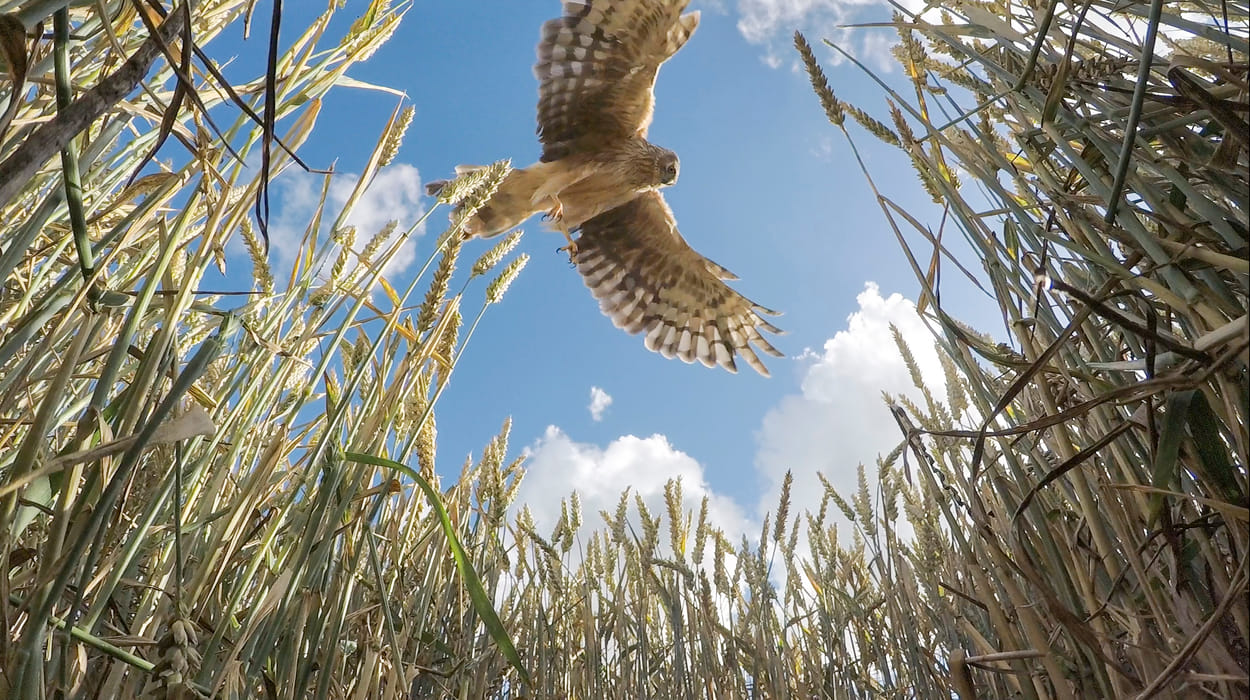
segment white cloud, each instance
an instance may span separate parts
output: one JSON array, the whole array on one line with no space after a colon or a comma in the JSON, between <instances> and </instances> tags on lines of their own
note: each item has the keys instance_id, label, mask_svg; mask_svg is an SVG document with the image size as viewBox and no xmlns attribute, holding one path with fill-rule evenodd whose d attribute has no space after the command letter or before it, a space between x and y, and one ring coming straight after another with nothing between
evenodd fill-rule
<instances>
[{"instance_id":1,"label":"white cloud","mask_svg":"<svg viewBox=\"0 0 1250 700\"><path fill-rule=\"evenodd\" d=\"M827 134L821 134L814 145L811 150L812 155L818 159L827 162L833 162L834 156L834 143L832 137Z\"/></svg>"},{"instance_id":2,"label":"white cloud","mask_svg":"<svg viewBox=\"0 0 1250 700\"><path fill-rule=\"evenodd\" d=\"M727 533L740 533L747 530L747 520L740 507L730 499L712 491L704 476L704 467L688 455L674 448L663 434L642 438L631 435L619 437L604 448L574 441L557 427L549 426L542 437L529 448L525 474L514 508L529 505L539 534L548 536L560 518L560 501L576 490L581 501L584 524L596 529L604 526L599 511L614 512L622 492L631 491L631 517L634 513L633 494L641 497L653 515L665 514L664 486L671 479L681 479L684 511L698 513L703 497L709 496L709 521Z\"/></svg>"},{"instance_id":3,"label":"white cloud","mask_svg":"<svg viewBox=\"0 0 1250 700\"><path fill-rule=\"evenodd\" d=\"M596 422L601 421L607 408L611 406L614 398L601 388L593 385L590 390L590 401L588 408L592 418Z\"/></svg>"},{"instance_id":4,"label":"white cloud","mask_svg":"<svg viewBox=\"0 0 1250 700\"><path fill-rule=\"evenodd\" d=\"M359 249L391 220L398 221L397 236L417 221L425 211L420 173L413 165L395 163L380 170L368 188L352 208L345 223L356 227L355 249ZM275 181L275 189L283 203L271 225L272 243L278 254L288 258L294 257L321 196L325 176L291 168ZM332 178L326 197L322 232L323 236L347 203L359 181L359 173L335 173ZM414 259L415 239L424 231L420 228L397 252L386 268L391 273L405 269Z\"/></svg>"},{"instance_id":5,"label":"white cloud","mask_svg":"<svg viewBox=\"0 0 1250 700\"><path fill-rule=\"evenodd\" d=\"M859 41L858 48L859 58L885 72L892 72L897 66L897 62L891 51L898 42L898 35L892 31L861 30L861 34L857 37Z\"/></svg>"},{"instance_id":6,"label":"white cloud","mask_svg":"<svg viewBox=\"0 0 1250 700\"><path fill-rule=\"evenodd\" d=\"M613 511L625 488L642 497L652 513L664 513L664 484L670 479L681 478L683 489L683 510L697 513L703 496L709 497L709 519L735 543L744 535L754 542L764 515L775 510L785 471L794 472L790 513L817 512L823 493L818 471L849 501L857 487L857 464L865 464L870 489L875 492L876 458L891 451L903 438L882 397L884 392L920 400L889 327L897 327L916 360L923 378L936 397L945 397L944 377L931 334L916 314L914 304L897 293L884 298L876 284L869 281L857 297L858 309L848 317L846 327L827 340L819 351L810 350L803 356L808 362L797 393L787 396L765 413L757 436L756 475L763 486L758 503L739 504L712 490L705 479L703 465L674 447L664 434L643 438L628 435L615 439L606 448L574 441L554 425L529 449L526 474L514 508L529 504L540 534L546 536L560 519L560 501L576 489L581 500L586 527L602 528L599 510ZM845 524L842 514L831 507L826 517ZM840 530L849 540L850 528L840 524Z\"/></svg>"},{"instance_id":7,"label":"white cloud","mask_svg":"<svg viewBox=\"0 0 1250 700\"><path fill-rule=\"evenodd\" d=\"M888 48L898 40L892 30L871 28L852 28L847 25L888 20L893 7L884 0L737 0L738 30L749 43L764 46L764 62L775 69L783 64L782 56L790 57L790 65L798 65L790 44L793 32L800 29L815 46L822 39L828 39L882 70L892 70L894 63ZM920 0L904 0L903 5L914 12L924 7ZM829 59L835 66L844 60L839 53L828 52Z\"/></svg>"},{"instance_id":8,"label":"white cloud","mask_svg":"<svg viewBox=\"0 0 1250 700\"><path fill-rule=\"evenodd\" d=\"M864 3L842 0L739 0L738 7L740 18L737 24L739 31L749 42L761 44L773 39L778 35L805 26L834 26L848 16L849 8Z\"/></svg>"},{"instance_id":9,"label":"white cloud","mask_svg":"<svg viewBox=\"0 0 1250 700\"><path fill-rule=\"evenodd\" d=\"M812 362L804 374L798 395L787 396L764 416L755 464L764 485L758 512L775 508L777 495L786 470L794 473L792 512L817 511L824 490L816 474L821 473L848 500L857 488L857 464L864 464L871 488L875 486L876 458L890 451L903 439L898 427L882 400L882 392L913 397L919 396L890 332L891 324L897 327L919 365L924 380L936 397L944 396L945 380L931 334L916 314L914 304L897 293L883 298L876 284L869 282L857 298L859 309L848 318L847 328L836 333L819 352L808 351Z\"/></svg>"}]
</instances>

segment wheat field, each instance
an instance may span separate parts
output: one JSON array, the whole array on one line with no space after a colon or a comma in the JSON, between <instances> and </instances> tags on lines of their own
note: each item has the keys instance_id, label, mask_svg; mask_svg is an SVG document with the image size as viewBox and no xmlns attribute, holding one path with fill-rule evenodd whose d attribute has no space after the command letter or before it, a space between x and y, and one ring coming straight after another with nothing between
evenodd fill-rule
<instances>
[{"instance_id":1,"label":"wheat field","mask_svg":"<svg viewBox=\"0 0 1250 700\"><path fill-rule=\"evenodd\" d=\"M391 114L352 196L339 208L323 197L290 269L273 268L258 203L315 129L322 98L420 7L373 0L343 37L327 34L335 4L298 36L265 73L233 86L215 68L212 40L246 18L244 0L183 2L0 2L0 43L9 80L0 85L0 486L4 523L2 698L141 698L1235 698L1248 696L1248 297L1248 12L1246 4L964 2L894 19L896 61L911 86L904 94L882 80L880 102L860 107L840 100L821 65L843 48L794 36L819 108L855 163L863 139L879 138L909 156L918 181L946 213L940 226L903 210L860 160L884 223L906 253L920 291L918 307L941 350L947 389L932 393L900 340L924 404L894 399L899 446L862 472L857 493L826 488L817 512L791 512L788 480L757 537L733 536L681 507L681 481L669 482L664 513L625 493L614 512L586 513L572 492L553 531L540 532L516 495L526 470L504 426L457 474L437 453L436 409L465 348L527 263L513 234L475 260L463 259L455 222L409 281L390 280L385 266L425 219L360 231L344 223L379 170L395 156L414 111L403 103ZM998 299L1007 335L999 339L965 325L941 301L941 275L965 276ZM458 201L481 207L510 168L504 161L446 187L427 217ZM249 251L252 286L242 299L213 293L232 240ZM973 254L956 258L942 237L960 236ZM852 537L840 537L833 512L853 522ZM844 68L872 72L847 53Z\"/></svg>"}]
</instances>

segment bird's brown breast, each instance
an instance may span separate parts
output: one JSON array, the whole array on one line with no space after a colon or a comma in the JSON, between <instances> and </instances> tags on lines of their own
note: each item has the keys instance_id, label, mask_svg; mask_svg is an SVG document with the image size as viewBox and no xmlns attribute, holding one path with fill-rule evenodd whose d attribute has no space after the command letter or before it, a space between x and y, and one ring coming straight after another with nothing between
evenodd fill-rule
<instances>
[{"instance_id":1,"label":"bird's brown breast","mask_svg":"<svg viewBox=\"0 0 1250 700\"><path fill-rule=\"evenodd\" d=\"M619 167L605 167L597 169L590 175L566 188L558 194L563 210L563 223L571 230L579 227L588 220L602 213L627 203L641 192L653 188L639 185L636 178L630 178L627 170Z\"/></svg>"}]
</instances>

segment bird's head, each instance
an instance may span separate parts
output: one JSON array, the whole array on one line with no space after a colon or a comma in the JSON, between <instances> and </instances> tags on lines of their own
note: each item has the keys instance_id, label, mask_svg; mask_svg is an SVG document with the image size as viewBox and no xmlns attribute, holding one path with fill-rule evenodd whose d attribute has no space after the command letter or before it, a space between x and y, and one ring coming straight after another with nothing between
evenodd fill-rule
<instances>
[{"instance_id":1,"label":"bird's head","mask_svg":"<svg viewBox=\"0 0 1250 700\"><path fill-rule=\"evenodd\" d=\"M659 149L656 159L656 170L658 177L659 186L670 186L676 183L679 173L679 159L675 153L666 149Z\"/></svg>"}]
</instances>

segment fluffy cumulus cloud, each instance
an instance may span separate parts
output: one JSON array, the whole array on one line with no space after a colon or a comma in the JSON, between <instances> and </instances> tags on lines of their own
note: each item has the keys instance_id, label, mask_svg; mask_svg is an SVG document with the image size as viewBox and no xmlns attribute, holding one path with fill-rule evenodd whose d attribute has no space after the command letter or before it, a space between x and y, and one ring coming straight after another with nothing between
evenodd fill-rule
<instances>
[{"instance_id":1,"label":"fluffy cumulus cloud","mask_svg":"<svg viewBox=\"0 0 1250 700\"><path fill-rule=\"evenodd\" d=\"M763 60L774 68L787 64L797 66L790 43L794 30L802 30L813 44L818 44L820 39L828 39L854 54L868 59L879 68L888 69L893 65L888 49L894 41L893 34L885 35L888 29L856 29L845 26L852 24L888 20L892 7L884 0L737 0L737 26L744 39L765 49ZM923 3L916 0L904 0L903 5L914 12L923 7ZM836 64L842 60L839 54L830 54L829 59Z\"/></svg>"},{"instance_id":2,"label":"fluffy cumulus cloud","mask_svg":"<svg viewBox=\"0 0 1250 700\"><path fill-rule=\"evenodd\" d=\"M584 519L590 527L600 527L599 510L613 511L622 491L628 488L644 498L652 512L662 513L664 484L670 478L682 478L685 510L697 511L703 496L709 496L711 521L734 539L743 534L754 539L763 516L775 509L785 471L793 471L791 514L818 510L823 491L818 471L846 498L857 489L857 465L864 464L871 485L875 480L876 458L891 451L903 438L883 399L883 393L920 398L890 330L896 327L915 358L923 379L935 396L945 396L943 372L930 333L915 312L914 303L898 294L883 296L875 283L867 283L857 298L858 309L848 317L845 328L836 332L819 351L808 351L804 357L808 363L796 393L785 397L763 415L755 461L756 475L764 486L758 503L739 504L712 491L704 478L704 467L660 434L645 438L622 436L605 447L576 442L554 425L529 449L530 459L518 503L530 505L542 533L550 530L560 518L559 500L577 489L583 504ZM843 517L832 508L828 517Z\"/></svg>"},{"instance_id":3,"label":"fluffy cumulus cloud","mask_svg":"<svg viewBox=\"0 0 1250 700\"><path fill-rule=\"evenodd\" d=\"M597 386L592 386L590 390L590 401L588 407L592 420L597 422L601 421L606 410L611 406L613 399L606 391Z\"/></svg>"},{"instance_id":4,"label":"fluffy cumulus cloud","mask_svg":"<svg viewBox=\"0 0 1250 700\"><path fill-rule=\"evenodd\" d=\"M871 485L875 482L876 458L892 450L903 439L896 422L883 402L883 393L920 398L889 328L896 327L915 358L925 382L936 397L944 396L945 386L941 365L930 332L916 314L913 302L896 293L884 298L876 284L868 282L857 298L859 309L848 318L846 327L827 341L819 352L809 351L810 366L806 369L798 393L786 397L763 417L755 466L765 485L758 512L776 507L775 500L786 470L794 472L792 510L817 510L824 491L816 473L820 472L847 500L857 489L857 465L864 464Z\"/></svg>"},{"instance_id":5,"label":"fluffy cumulus cloud","mask_svg":"<svg viewBox=\"0 0 1250 700\"><path fill-rule=\"evenodd\" d=\"M361 247L391 221L398 221L397 234L401 233L418 220L425 211L420 173L409 164L396 163L382 169L352 208L345 223L356 227L356 248ZM291 168L275 181L275 188L280 195L281 207L272 224L272 242L279 254L289 258L295 255L320 200L325 176ZM326 205L323 215L323 227L328 227L348 202L361 176L353 173L337 173L332 178L326 197ZM413 261L415 241L411 239L397 253L388 266L390 272L406 268Z\"/></svg>"},{"instance_id":6,"label":"fluffy cumulus cloud","mask_svg":"<svg viewBox=\"0 0 1250 700\"><path fill-rule=\"evenodd\" d=\"M748 522L741 508L730 499L713 492L705 479L703 465L671 445L666 437L659 434L644 438L628 435L617 438L605 447L576 442L555 426L550 426L539 440L528 449L527 470L515 503L529 506L539 533L545 535L554 528L560 517L560 501L576 490L581 500L584 524L592 528L603 527L600 511L614 512L623 491L630 490L631 516L634 511L633 495L641 497L653 515L665 514L664 488L669 479L681 479L684 511L698 512L704 496L709 496L709 520L728 533L744 532Z\"/></svg>"}]
</instances>

